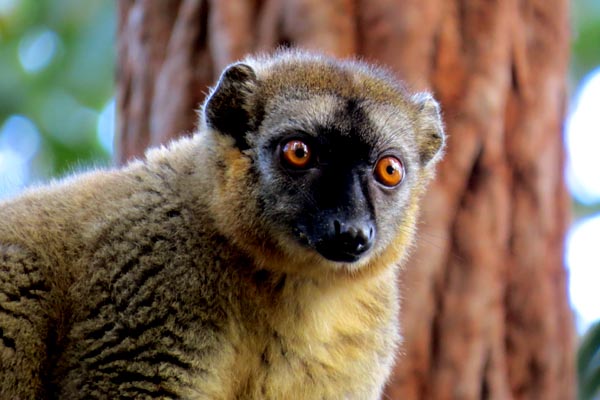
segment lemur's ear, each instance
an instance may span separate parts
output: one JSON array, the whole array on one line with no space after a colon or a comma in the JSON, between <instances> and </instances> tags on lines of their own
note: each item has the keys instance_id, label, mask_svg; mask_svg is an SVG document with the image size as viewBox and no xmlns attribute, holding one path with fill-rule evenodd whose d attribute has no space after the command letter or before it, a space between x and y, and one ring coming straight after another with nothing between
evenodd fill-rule
<instances>
[{"instance_id":1,"label":"lemur's ear","mask_svg":"<svg viewBox=\"0 0 600 400\"><path fill-rule=\"evenodd\" d=\"M442 155L445 142L445 134L439 105L429 93L424 92L415 94L412 98L416 105L418 110L417 123L417 141L419 148L419 155L422 166L432 161L436 160Z\"/></svg>"},{"instance_id":2,"label":"lemur's ear","mask_svg":"<svg viewBox=\"0 0 600 400\"><path fill-rule=\"evenodd\" d=\"M204 107L205 120L208 126L224 134L228 134L234 138L237 146L242 150L249 148L244 138L247 131L251 130L251 105L250 101L251 95L255 92L257 85L257 78L255 72L249 65L241 63L237 63L228 67L222 74L216 86L206 101Z\"/></svg>"}]
</instances>

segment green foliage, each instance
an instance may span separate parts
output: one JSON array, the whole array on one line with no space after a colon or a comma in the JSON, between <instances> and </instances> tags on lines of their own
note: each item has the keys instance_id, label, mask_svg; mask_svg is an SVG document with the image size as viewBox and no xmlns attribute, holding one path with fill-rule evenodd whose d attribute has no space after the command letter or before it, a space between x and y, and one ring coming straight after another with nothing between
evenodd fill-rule
<instances>
[{"instance_id":1,"label":"green foliage","mask_svg":"<svg viewBox=\"0 0 600 400\"><path fill-rule=\"evenodd\" d=\"M114 95L114 81L116 18L115 2L106 0L0 0L0 127L12 115L22 115L34 123L41 136L42 141L40 149L31 163L31 178L39 179L60 175L73 169L73 165L104 164L109 162L110 155L100 144L97 135L97 125L98 115Z\"/></svg>"},{"instance_id":2,"label":"green foliage","mask_svg":"<svg viewBox=\"0 0 600 400\"><path fill-rule=\"evenodd\" d=\"M600 321L593 325L582 339L577 356L577 361L579 388L579 400L589 400L593 399L600 394Z\"/></svg>"},{"instance_id":3,"label":"green foliage","mask_svg":"<svg viewBox=\"0 0 600 400\"><path fill-rule=\"evenodd\" d=\"M572 47L571 70L573 78L577 81L581 80L584 76L592 70L600 65L600 1L596 0L577 0L572 2L573 24L573 38Z\"/></svg>"}]
</instances>

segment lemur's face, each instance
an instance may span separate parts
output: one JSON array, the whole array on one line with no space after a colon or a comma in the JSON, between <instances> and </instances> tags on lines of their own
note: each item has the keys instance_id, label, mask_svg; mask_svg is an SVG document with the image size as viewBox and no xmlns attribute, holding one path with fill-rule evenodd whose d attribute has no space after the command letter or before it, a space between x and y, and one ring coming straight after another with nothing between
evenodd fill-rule
<instances>
[{"instance_id":1,"label":"lemur's face","mask_svg":"<svg viewBox=\"0 0 600 400\"><path fill-rule=\"evenodd\" d=\"M410 193L415 177L411 176L417 166L416 153L411 151L415 144L408 131L410 122L393 107L377 104L362 98L345 98L330 94L307 95L303 98L293 98L285 95L270 101L256 137L257 151L254 156L259 174L261 203L266 217L276 225L276 229L301 245L332 261L347 263L355 262L379 247L387 245L401 227L404 209L409 203Z\"/></svg>"},{"instance_id":2,"label":"lemur's face","mask_svg":"<svg viewBox=\"0 0 600 400\"><path fill-rule=\"evenodd\" d=\"M309 64L286 68L277 66L266 77L244 64L239 64L223 76L219 86L207 104L207 123L222 132L239 132L233 135L242 154L252 160L248 172L258 189L251 192L255 225L265 229L283 251L298 257L319 257L334 263L359 264L373 255L382 253L403 230L409 233L414 227L414 203L424 184L424 170L443 145L443 135L436 103L428 96L408 98L398 89L375 77L356 78L347 70L333 65ZM224 109L222 105L234 102L238 107Z\"/></svg>"}]
</instances>

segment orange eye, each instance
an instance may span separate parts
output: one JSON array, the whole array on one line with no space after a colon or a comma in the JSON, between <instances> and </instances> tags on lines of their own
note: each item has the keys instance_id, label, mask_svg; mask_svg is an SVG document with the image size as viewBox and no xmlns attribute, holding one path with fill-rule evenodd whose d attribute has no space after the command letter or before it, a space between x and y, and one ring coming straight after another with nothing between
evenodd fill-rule
<instances>
[{"instance_id":1,"label":"orange eye","mask_svg":"<svg viewBox=\"0 0 600 400\"><path fill-rule=\"evenodd\" d=\"M307 144L300 140L290 140L283 146L282 151L283 160L290 166L294 168L305 168L309 163L311 159L311 153L310 149Z\"/></svg>"},{"instance_id":2,"label":"orange eye","mask_svg":"<svg viewBox=\"0 0 600 400\"><path fill-rule=\"evenodd\" d=\"M398 185L402 181L404 176L404 172L403 167L401 162L398 158L391 156L387 156L380 159L377 163L375 167L375 176L378 181L382 184L389 187L393 187Z\"/></svg>"}]
</instances>

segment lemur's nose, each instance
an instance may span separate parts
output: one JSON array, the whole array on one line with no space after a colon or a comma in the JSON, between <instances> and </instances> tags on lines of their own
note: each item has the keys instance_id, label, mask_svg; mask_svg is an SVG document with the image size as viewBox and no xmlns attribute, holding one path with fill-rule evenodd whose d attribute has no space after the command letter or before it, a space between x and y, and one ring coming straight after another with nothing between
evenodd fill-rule
<instances>
[{"instance_id":1,"label":"lemur's nose","mask_svg":"<svg viewBox=\"0 0 600 400\"><path fill-rule=\"evenodd\" d=\"M355 221L345 222L336 219L332 221L329 234L318 246L318 251L330 260L342 262L352 262L356 261L366 252L372 247L375 235L375 229L372 223L368 221L364 222Z\"/></svg>"}]
</instances>

